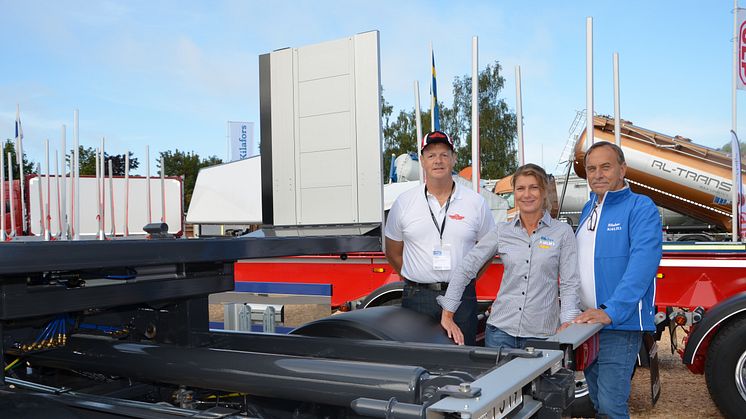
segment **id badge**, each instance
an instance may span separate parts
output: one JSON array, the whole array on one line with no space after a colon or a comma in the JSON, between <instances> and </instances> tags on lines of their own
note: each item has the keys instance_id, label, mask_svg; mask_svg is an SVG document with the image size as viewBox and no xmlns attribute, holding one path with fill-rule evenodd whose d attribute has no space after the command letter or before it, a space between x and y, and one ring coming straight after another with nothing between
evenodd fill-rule
<instances>
[{"instance_id":1,"label":"id badge","mask_svg":"<svg viewBox=\"0 0 746 419\"><path fill-rule=\"evenodd\" d=\"M451 269L451 244L436 244L433 249L433 269L437 271L445 271Z\"/></svg>"}]
</instances>

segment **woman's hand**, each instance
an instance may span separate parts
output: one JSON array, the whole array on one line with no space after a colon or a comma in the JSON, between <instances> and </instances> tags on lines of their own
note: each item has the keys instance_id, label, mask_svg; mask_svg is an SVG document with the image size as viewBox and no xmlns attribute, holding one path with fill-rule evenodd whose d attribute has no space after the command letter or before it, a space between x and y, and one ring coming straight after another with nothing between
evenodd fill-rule
<instances>
[{"instance_id":1,"label":"woman's hand","mask_svg":"<svg viewBox=\"0 0 746 419\"><path fill-rule=\"evenodd\" d=\"M464 338L463 334L458 326L453 319L454 313L443 309L441 317L441 325L447 333L448 337L452 339L457 345L464 345Z\"/></svg>"}]
</instances>

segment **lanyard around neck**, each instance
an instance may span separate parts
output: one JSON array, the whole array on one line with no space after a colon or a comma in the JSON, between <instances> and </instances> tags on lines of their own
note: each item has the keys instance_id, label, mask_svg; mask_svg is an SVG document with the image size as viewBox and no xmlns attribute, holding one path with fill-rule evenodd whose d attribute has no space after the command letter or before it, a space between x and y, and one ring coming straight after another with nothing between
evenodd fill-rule
<instances>
[{"instance_id":1,"label":"lanyard around neck","mask_svg":"<svg viewBox=\"0 0 746 419\"><path fill-rule=\"evenodd\" d=\"M426 185L424 190L426 201L432 220L439 234L439 237L442 243L443 234L447 218L447 214L455 187L455 182L453 182L451 191L448 198L445 208L446 213L444 217L443 222L439 228L437 221L433 212L430 206L429 201L427 195L428 191Z\"/></svg>"}]
</instances>

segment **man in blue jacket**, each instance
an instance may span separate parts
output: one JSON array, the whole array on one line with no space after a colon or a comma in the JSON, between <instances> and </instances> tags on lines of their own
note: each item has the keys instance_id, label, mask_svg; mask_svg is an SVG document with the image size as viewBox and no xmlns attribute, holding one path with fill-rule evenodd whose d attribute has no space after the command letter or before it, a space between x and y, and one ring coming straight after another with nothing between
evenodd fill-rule
<instances>
[{"instance_id":1,"label":"man in blue jacket","mask_svg":"<svg viewBox=\"0 0 746 419\"><path fill-rule=\"evenodd\" d=\"M627 402L630 394L631 378L641 344L643 332L655 331L654 316L655 277L662 254L662 229L658 210L650 198L632 192L625 181L626 165L623 151L613 143L598 141L587 150L584 160L588 183L592 191L589 202L584 206L577 231L579 264L581 281L580 299L583 312L575 319L574 323L600 323L606 325L601 331L598 358L584 371L591 398L599 417L629 418Z\"/></svg>"}]
</instances>

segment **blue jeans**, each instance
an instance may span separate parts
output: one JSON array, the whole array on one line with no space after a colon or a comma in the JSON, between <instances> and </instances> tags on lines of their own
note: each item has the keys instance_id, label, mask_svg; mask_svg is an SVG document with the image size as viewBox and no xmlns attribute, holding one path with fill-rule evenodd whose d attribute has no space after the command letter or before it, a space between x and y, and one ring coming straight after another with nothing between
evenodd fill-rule
<instances>
[{"instance_id":1,"label":"blue jeans","mask_svg":"<svg viewBox=\"0 0 746 419\"><path fill-rule=\"evenodd\" d=\"M545 340L545 338L525 337L519 337L513 336L507 333L495 326L488 324L485 333L485 347L500 347L518 349L524 349L526 345L527 340L531 339L536 340L536 339Z\"/></svg>"},{"instance_id":2,"label":"blue jeans","mask_svg":"<svg viewBox=\"0 0 746 419\"><path fill-rule=\"evenodd\" d=\"M642 331L621 331L604 329L600 333L599 353L595 362L585 369L584 373L593 405L599 415L606 415L610 418L629 418L628 403L631 385L631 378L636 362L642 340Z\"/></svg>"},{"instance_id":3,"label":"blue jeans","mask_svg":"<svg viewBox=\"0 0 746 419\"><path fill-rule=\"evenodd\" d=\"M475 286L476 281L472 280L467 286L463 293L460 306L454 314L454 321L460 328L464 336L464 344L473 346L476 345L477 321L477 304ZM403 293L401 306L430 316L439 323L441 319L442 309L435 298L439 295L444 295L446 290L437 291L422 287L415 287L405 283Z\"/></svg>"}]
</instances>

